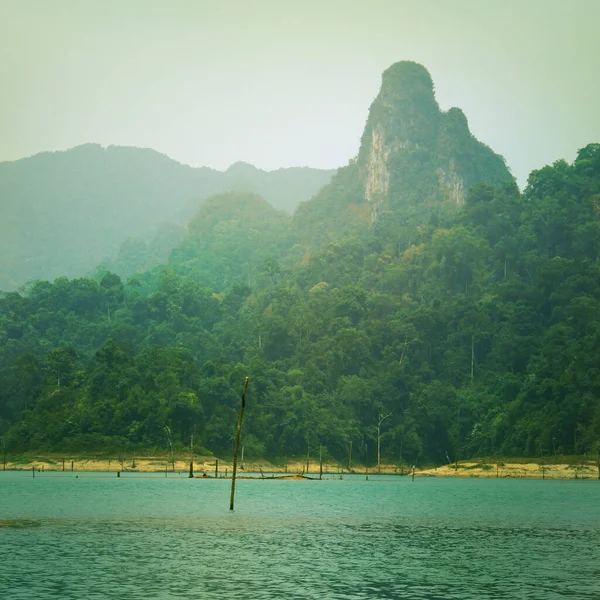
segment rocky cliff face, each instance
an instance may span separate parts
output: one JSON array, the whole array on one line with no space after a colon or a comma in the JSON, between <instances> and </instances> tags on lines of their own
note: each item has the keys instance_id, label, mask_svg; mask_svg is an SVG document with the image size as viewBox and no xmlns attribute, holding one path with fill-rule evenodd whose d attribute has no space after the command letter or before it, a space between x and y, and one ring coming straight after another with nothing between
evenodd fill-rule
<instances>
[{"instance_id":1,"label":"rocky cliff face","mask_svg":"<svg viewBox=\"0 0 600 600\"><path fill-rule=\"evenodd\" d=\"M415 227L428 221L433 212L441 214L454 211L464 204L469 190L476 183L516 185L503 159L471 134L464 113L456 107L442 113L436 100L431 76L423 66L413 62L398 62L383 73L380 91L371 105L357 158L338 171L331 181L310 201L301 203L293 218L292 227L306 246L320 245L350 231L361 233L371 227L377 234L399 246L413 243Z\"/></svg>"},{"instance_id":2,"label":"rocky cliff face","mask_svg":"<svg viewBox=\"0 0 600 600\"><path fill-rule=\"evenodd\" d=\"M362 139L357 163L364 190L364 199L369 205L370 221L375 221L380 212L399 209L403 206L419 205L424 208L438 206L459 207L464 203L467 191L473 184L483 181L495 185L514 181L503 159L473 137L469 130L466 117L460 109L454 108L445 113L441 111L435 98L432 80L427 70L421 65L411 62L398 62L383 72L381 90L371 106Z\"/></svg>"}]
</instances>

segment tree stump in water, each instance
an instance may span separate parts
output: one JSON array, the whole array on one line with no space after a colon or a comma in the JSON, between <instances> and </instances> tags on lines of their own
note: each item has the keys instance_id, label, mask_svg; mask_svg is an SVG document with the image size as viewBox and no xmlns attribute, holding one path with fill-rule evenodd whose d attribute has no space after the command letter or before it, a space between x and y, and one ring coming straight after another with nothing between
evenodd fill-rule
<instances>
[{"instance_id":1,"label":"tree stump in water","mask_svg":"<svg viewBox=\"0 0 600 600\"><path fill-rule=\"evenodd\" d=\"M243 390L239 418L237 426L234 450L232 480L232 484L230 498L230 510L234 511L234 505L235 483L237 467L237 461L243 415L245 407L245 399L246 391L248 386L249 378L246 376Z\"/></svg>"}]
</instances>

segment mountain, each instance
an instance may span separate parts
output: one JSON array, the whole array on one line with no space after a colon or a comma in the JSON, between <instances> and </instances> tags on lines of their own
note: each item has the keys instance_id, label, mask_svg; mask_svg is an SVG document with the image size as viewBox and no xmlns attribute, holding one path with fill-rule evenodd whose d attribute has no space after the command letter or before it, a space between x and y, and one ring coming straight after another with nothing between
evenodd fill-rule
<instances>
[{"instance_id":1,"label":"mountain","mask_svg":"<svg viewBox=\"0 0 600 600\"><path fill-rule=\"evenodd\" d=\"M415 226L425 221L431 213L452 213L463 205L469 189L476 183L516 185L503 159L470 133L465 115L458 107L442 113L435 98L433 83L428 71L421 64L405 61L394 64L383 73L381 88L370 108L358 155L350 164L337 172L331 183L323 188L312 200L302 203L294 217L294 227L312 243L321 243L332 239L349 227L364 229L367 224L388 232L405 247L414 239Z\"/></svg>"},{"instance_id":2,"label":"mountain","mask_svg":"<svg viewBox=\"0 0 600 600\"><path fill-rule=\"evenodd\" d=\"M115 256L121 244L127 241L125 255L134 246L152 245L152 238L169 239L154 233L165 222L184 225L190 215L189 200L196 209L208 195L232 189L259 192L276 207L291 212L299 201L310 197L331 179L332 172L303 168L265 172L248 165L234 165L225 172L183 165L160 153L146 149L88 144L62 152L44 153L16 161L0 163L0 289L13 289L31 279L51 279L63 275L71 277L91 272L104 259ZM142 259L132 268L134 272L146 264ZM155 254L164 260L168 257L164 250Z\"/></svg>"},{"instance_id":3,"label":"mountain","mask_svg":"<svg viewBox=\"0 0 600 600\"><path fill-rule=\"evenodd\" d=\"M532 173L523 195L515 187L480 185L472 187L464 204L440 226L433 222L421 226L420 243L394 256L372 239L344 236L315 251L291 268L280 268L278 240L285 240L289 220L256 195L233 193L208 199L190 226L182 245L173 253L169 267L123 284L117 275L105 273L99 281L87 278L35 283L24 293L0 294L0 429L9 457L28 451L80 452L164 448L166 423L179 450L188 447L192 432L197 446L229 456L243 377L250 375L249 404L243 425L247 457L298 457L317 447L325 458L345 461L351 441L361 458L380 441L383 461L403 465L498 456L594 455L600 446L600 292L599 243L600 143L581 149L573 165L561 161ZM199 283L212 280L218 292Z\"/></svg>"},{"instance_id":4,"label":"mountain","mask_svg":"<svg viewBox=\"0 0 600 600\"><path fill-rule=\"evenodd\" d=\"M300 202L310 199L318 190L329 182L335 171L315 169L307 167L298 167L282 168L268 172L257 168L250 164L241 161L233 164L221 175L226 183L221 190L237 192L250 192L261 196L271 204L275 209L292 214ZM192 198L187 202L182 216L186 222L195 215L204 198Z\"/></svg>"},{"instance_id":5,"label":"mountain","mask_svg":"<svg viewBox=\"0 0 600 600\"><path fill-rule=\"evenodd\" d=\"M130 254L161 253L180 238L165 268L155 268L124 283L116 273L100 272L94 277L35 282L20 293L0 294L0 431L10 455L41 450L122 453L124 449L166 448L165 425L176 448L188 448L192 434L197 447L230 456L243 380L250 377L243 435L247 457L280 458L316 454L345 463L351 443L361 460L379 458L400 465L513 456L579 455L574 466L600 449L600 143L585 146L571 165L562 160L532 173L522 194L500 158L473 138L458 110L439 112L427 70L413 63L398 63L385 72L381 91L373 103L357 159L337 172L331 183L289 217L256 193L234 191L207 197L186 229L166 229L145 247L132 245ZM241 163L231 170L246 178L253 168Z\"/></svg>"},{"instance_id":6,"label":"mountain","mask_svg":"<svg viewBox=\"0 0 600 600\"><path fill-rule=\"evenodd\" d=\"M172 251L168 266L179 274L188 276L213 290L220 291L238 280L252 283L257 272L267 267L269 262L283 253L288 244L289 217L285 213L276 210L260 195L240 192L230 192L208 198L187 227L187 234L178 247Z\"/></svg>"}]
</instances>

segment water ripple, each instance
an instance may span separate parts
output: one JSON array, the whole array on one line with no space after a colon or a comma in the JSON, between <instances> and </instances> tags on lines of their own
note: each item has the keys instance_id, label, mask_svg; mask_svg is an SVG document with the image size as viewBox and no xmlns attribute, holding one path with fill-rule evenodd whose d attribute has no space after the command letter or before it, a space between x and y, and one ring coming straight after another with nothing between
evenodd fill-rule
<instances>
[{"instance_id":1,"label":"water ripple","mask_svg":"<svg viewBox=\"0 0 600 600\"><path fill-rule=\"evenodd\" d=\"M600 486L567 487L551 482L545 488L520 481L521 488L508 482L425 482L413 487L394 481L370 486L358 481L316 486L311 482L241 482L236 513L226 511L228 487L220 482L120 482L92 480L74 483L1 478L1 518L24 518L37 522L38 528L0 528L0 596L1 600L160 599L324 599L364 600L381 599L462 600L499 599L552 600L561 598L600 599Z\"/></svg>"}]
</instances>

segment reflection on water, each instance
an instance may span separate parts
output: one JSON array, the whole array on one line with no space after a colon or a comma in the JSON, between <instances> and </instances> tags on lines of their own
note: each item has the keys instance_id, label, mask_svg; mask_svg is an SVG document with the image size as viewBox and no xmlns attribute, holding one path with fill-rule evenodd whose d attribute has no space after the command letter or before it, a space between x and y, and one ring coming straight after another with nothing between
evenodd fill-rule
<instances>
[{"instance_id":1,"label":"reflection on water","mask_svg":"<svg viewBox=\"0 0 600 600\"><path fill-rule=\"evenodd\" d=\"M173 598L316 599L497 599L600 598L600 486L593 482L421 479L413 483L409 479L391 478L316 482L241 480L237 486L235 513L228 512L229 481L124 477L120 479L82 475L77 479L46 475L32 479L18 473L0 473L0 519L26 519L40 527L0 528L0 599L169 599Z\"/></svg>"}]
</instances>

